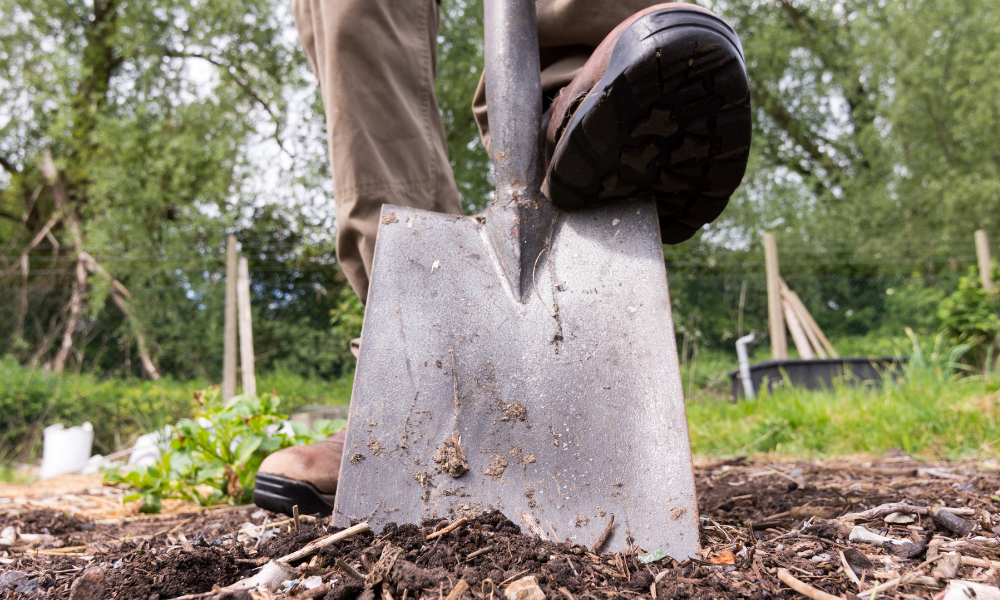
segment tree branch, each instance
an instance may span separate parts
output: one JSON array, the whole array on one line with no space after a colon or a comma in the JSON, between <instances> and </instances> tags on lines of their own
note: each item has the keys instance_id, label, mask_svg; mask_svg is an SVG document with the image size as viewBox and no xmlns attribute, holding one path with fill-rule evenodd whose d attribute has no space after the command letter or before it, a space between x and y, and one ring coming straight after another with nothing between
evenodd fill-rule
<instances>
[{"instance_id":1,"label":"tree branch","mask_svg":"<svg viewBox=\"0 0 1000 600\"><path fill-rule=\"evenodd\" d=\"M757 106L761 106L776 124L784 131L818 164L823 168L834 178L838 179L843 176L843 169L833 161L831 157L820 150L814 141L817 136L808 131L777 99L770 94L764 86L758 82L751 89L752 100Z\"/></svg>"},{"instance_id":2,"label":"tree branch","mask_svg":"<svg viewBox=\"0 0 1000 600\"><path fill-rule=\"evenodd\" d=\"M237 65L228 65L221 60L201 53L175 52L168 49L164 49L164 56L175 58L195 58L203 60L217 67L228 74L245 93L250 97L252 101L260 105L276 124L276 129L273 137L281 150L293 158L295 158L285 148L278 134L277 128L278 118L271 109L270 105L254 91L248 82L243 81L234 74L228 72L227 66L232 66L240 72L244 74L246 73L244 69Z\"/></svg>"}]
</instances>

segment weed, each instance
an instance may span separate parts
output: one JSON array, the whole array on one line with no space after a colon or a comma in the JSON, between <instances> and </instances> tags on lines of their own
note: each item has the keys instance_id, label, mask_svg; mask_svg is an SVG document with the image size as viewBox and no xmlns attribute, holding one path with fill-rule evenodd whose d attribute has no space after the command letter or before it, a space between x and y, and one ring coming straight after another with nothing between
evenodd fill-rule
<instances>
[{"instance_id":1,"label":"weed","mask_svg":"<svg viewBox=\"0 0 1000 600\"><path fill-rule=\"evenodd\" d=\"M183 419L169 430L169 444L156 464L146 467L133 467L121 472L113 470L105 472L106 483L124 483L138 491L124 498L124 502L141 501L140 511L152 513L160 512L163 498L179 498L205 505L225 503L244 504L252 501L255 476L262 461L271 453L290 446L307 444L329 436L346 426L346 421L318 421L310 431L300 424L289 424L290 431L282 426L288 416L277 411L280 400L275 394L265 394L259 397L237 396L224 403L220 402L218 387L197 395L206 409L194 419Z\"/></svg>"}]
</instances>

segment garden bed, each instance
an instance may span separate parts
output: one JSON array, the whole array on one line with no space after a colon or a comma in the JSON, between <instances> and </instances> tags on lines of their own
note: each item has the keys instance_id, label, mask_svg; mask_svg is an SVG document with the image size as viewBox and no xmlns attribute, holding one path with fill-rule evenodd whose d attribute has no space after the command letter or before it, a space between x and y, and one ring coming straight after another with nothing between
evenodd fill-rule
<instances>
[{"instance_id":1,"label":"garden bed","mask_svg":"<svg viewBox=\"0 0 1000 600\"><path fill-rule=\"evenodd\" d=\"M530 537L498 513L482 515L438 536L434 532L450 524L436 521L362 532L310 552L309 543L337 532L323 519L300 518L298 531L285 517L247 506L204 510L172 505L173 514L95 519L76 509L99 495L104 501L119 493L114 488L46 491L43 495L13 497L10 485L3 492L10 498L0 506L0 597L141 600L226 597L260 600L323 598L327 600L486 600L517 596L518 600L563 600L802 597L790 584L821 600L820 590L841 597L931 598L951 586L995 586L998 578L991 562L1000 559L997 488L1000 480L993 463L970 462L955 464L915 462L906 457L871 460L804 462L729 461L700 464L696 469L701 518L702 557L679 562L649 554L653 547L613 553ZM249 589L220 589L249 578L262 579L261 570L279 572L271 584ZM852 542L857 525L902 543Z\"/></svg>"}]
</instances>

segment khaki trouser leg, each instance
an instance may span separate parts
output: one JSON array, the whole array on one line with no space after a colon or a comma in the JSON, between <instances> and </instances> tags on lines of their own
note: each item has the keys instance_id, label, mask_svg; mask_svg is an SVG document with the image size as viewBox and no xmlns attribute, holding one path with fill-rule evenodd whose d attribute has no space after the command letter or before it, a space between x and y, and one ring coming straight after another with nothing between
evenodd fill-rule
<instances>
[{"instance_id":1,"label":"khaki trouser leg","mask_svg":"<svg viewBox=\"0 0 1000 600\"><path fill-rule=\"evenodd\" d=\"M362 300L366 300L381 206L386 203L460 215L461 211L459 196L448 160L444 131L434 93L439 8L436 0L292 0L292 9L302 45L320 85L325 110L336 206L338 259L352 287Z\"/></svg>"},{"instance_id":2,"label":"khaki trouser leg","mask_svg":"<svg viewBox=\"0 0 1000 600\"><path fill-rule=\"evenodd\" d=\"M460 199L447 158L445 137L434 93L439 8L435 0L292 0L292 7L303 48L320 84L326 116L336 204L338 259L355 293L366 300L381 204L388 203L460 215ZM604 37L629 16L657 2L646 0L537 0L538 29L542 63L542 88L547 91L569 83ZM474 101L474 113L488 150L489 142L484 80L480 81Z\"/></svg>"}]
</instances>

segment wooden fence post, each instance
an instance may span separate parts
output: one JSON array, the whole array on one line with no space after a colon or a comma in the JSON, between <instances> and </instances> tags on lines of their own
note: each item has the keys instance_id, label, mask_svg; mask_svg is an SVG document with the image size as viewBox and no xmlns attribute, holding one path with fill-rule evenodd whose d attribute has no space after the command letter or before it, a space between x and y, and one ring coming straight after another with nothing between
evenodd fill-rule
<instances>
[{"instance_id":1,"label":"wooden fence post","mask_svg":"<svg viewBox=\"0 0 1000 600\"><path fill-rule=\"evenodd\" d=\"M975 233L975 241L979 268L982 286L988 292L994 291L994 283L992 279L991 268L991 262L989 242L987 234L984 230L977 230Z\"/></svg>"},{"instance_id":2,"label":"wooden fence post","mask_svg":"<svg viewBox=\"0 0 1000 600\"><path fill-rule=\"evenodd\" d=\"M776 242L772 233L764 233L765 262L768 304L769 326L772 354L772 360L787 359L788 355L787 342L781 296L780 275Z\"/></svg>"},{"instance_id":3,"label":"wooden fence post","mask_svg":"<svg viewBox=\"0 0 1000 600\"><path fill-rule=\"evenodd\" d=\"M252 329L248 262L246 258L241 257L238 263L237 294L240 356L242 376L243 394L252 396L256 396L256 389L254 367L254 354L252 336Z\"/></svg>"},{"instance_id":4,"label":"wooden fence post","mask_svg":"<svg viewBox=\"0 0 1000 600\"><path fill-rule=\"evenodd\" d=\"M226 248L226 286L225 307L222 397L223 403L237 394L237 295L238 261L235 236L228 236Z\"/></svg>"}]
</instances>

